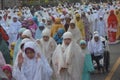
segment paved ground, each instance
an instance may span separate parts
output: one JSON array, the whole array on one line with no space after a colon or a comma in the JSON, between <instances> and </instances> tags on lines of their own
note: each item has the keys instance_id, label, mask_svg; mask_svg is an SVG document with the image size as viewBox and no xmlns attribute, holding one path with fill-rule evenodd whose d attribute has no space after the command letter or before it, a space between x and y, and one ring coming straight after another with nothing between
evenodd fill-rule
<instances>
[{"instance_id":1,"label":"paved ground","mask_svg":"<svg viewBox=\"0 0 120 80\"><path fill-rule=\"evenodd\" d=\"M92 74L91 76L91 80L120 80L120 43L115 45L110 45L110 72L102 74Z\"/></svg>"}]
</instances>

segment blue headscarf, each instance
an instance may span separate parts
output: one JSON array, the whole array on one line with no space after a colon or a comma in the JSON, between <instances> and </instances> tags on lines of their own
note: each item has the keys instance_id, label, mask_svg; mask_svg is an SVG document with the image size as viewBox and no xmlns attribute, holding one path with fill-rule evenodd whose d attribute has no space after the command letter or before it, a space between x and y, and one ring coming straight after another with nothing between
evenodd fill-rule
<instances>
[{"instance_id":1,"label":"blue headscarf","mask_svg":"<svg viewBox=\"0 0 120 80\"><path fill-rule=\"evenodd\" d=\"M33 20L37 25L38 26L39 26L39 22L36 16L35 16L32 18Z\"/></svg>"},{"instance_id":2,"label":"blue headscarf","mask_svg":"<svg viewBox=\"0 0 120 80\"><path fill-rule=\"evenodd\" d=\"M44 24L41 23L40 22L38 27L40 27L38 28L37 29L35 33L35 39L41 39L42 37L42 30L39 29L41 27L44 27Z\"/></svg>"},{"instance_id":3,"label":"blue headscarf","mask_svg":"<svg viewBox=\"0 0 120 80\"><path fill-rule=\"evenodd\" d=\"M61 28L60 28L56 34L55 34L53 38L54 38L54 39L57 43L58 44L62 44L63 39L62 35L64 34L65 30ZM61 35L61 37L58 36Z\"/></svg>"}]
</instances>

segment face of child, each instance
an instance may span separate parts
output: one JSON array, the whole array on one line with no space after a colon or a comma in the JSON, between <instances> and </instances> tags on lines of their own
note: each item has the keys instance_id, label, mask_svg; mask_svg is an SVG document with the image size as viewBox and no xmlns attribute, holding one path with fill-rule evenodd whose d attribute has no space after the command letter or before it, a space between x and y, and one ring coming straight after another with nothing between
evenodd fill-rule
<instances>
[{"instance_id":1,"label":"face of child","mask_svg":"<svg viewBox=\"0 0 120 80\"><path fill-rule=\"evenodd\" d=\"M14 50L14 45L11 45L11 49Z\"/></svg>"},{"instance_id":2,"label":"face of child","mask_svg":"<svg viewBox=\"0 0 120 80\"><path fill-rule=\"evenodd\" d=\"M43 40L47 42L48 40L49 42L49 36L43 36Z\"/></svg>"},{"instance_id":3,"label":"face of child","mask_svg":"<svg viewBox=\"0 0 120 80\"><path fill-rule=\"evenodd\" d=\"M67 46L71 43L71 39L69 38L65 39L64 40L65 45L67 45Z\"/></svg>"},{"instance_id":4,"label":"face of child","mask_svg":"<svg viewBox=\"0 0 120 80\"><path fill-rule=\"evenodd\" d=\"M74 29L75 28L75 24L73 23L71 23L70 26L71 29Z\"/></svg>"},{"instance_id":5,"label":"face of child","mask_svg":"<svg viewBox=\"0 0 120 80\"><path fill-rule=\"evenodd\" d=\"M35 56L35 52L31 49L26 49L26 52L25 52L27 56L29 59L33 59Z\"/></svg>"},{"instance_id":6,"label":"face of child","mask_svg":"<svg viewBox=\"0 0 120 80\"><path fill-rule=\"evenodd\" d=\"M12 74L12 73L7 70L2 71L5 73L8 78L11 78Z\"/></svg>"},{"instance_id":7,"label":"face of child","mask_svg":"<svg viewBox=\"0 0 120 80\"><path fill-rule=\"evenodd\" d=\"M82 44L79 46L83 49L87 48L86 47L86 44Z\"/></svg>"},{"instance_id":8,"label":"face of child","mask_svg":"<svg viewBox=\"0 0 120 80\"><path fill-rule=\"evenodd\" d=\"M30 26L34 24L35 23L31 20L29 21L28 22L28 23Z\"/></svg>"}]
</instances>

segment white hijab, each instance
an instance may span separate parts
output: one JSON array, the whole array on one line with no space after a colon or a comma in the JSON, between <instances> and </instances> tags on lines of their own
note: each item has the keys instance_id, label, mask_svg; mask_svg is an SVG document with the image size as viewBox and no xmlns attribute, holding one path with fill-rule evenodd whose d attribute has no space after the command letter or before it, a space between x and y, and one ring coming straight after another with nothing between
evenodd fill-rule
<instances>
[{"instance_id":1,"label":"white hijab","mask_svg":"<svg viewBox=\"0 0 120 80\"><path fill-rule=\"evenodd\" d=\"M79 28L78 30L78 26L77 28L76 25L74 29L72 29L69 27L68 31L72 33L73 37L73 39L76 41L74 42L79 42L81 38L81 34ZM70 23L75 23L73 19Z\"/></svg>"},{"instance_id":2,"label":"white hijab","mask_svg":"<svg viewBox=\"0 0 120 80\"><path fill-rule=\"evenodd\" d=\"M19 70L19 69L16 64L15 66L14 64L13 75L16 79L17 80L50 80L51 74L52 76L52 71L48 63L43 55L41 55L39 50L38 47L35 42L30 41L24 44L24 46L24 52L25 50L26 48L30 48L34 50L35 52L35 56L33 59L29 59L26 55L25 52L23 54L24 61L22 65L21 70ZM40 57L38 60L37 57L39 53Z\"/></svg>"},{"instance_id":3,"label":"white hijab","mask_svg":"<svg viewBox=\"0 0 120 80\"><path fill-rule=\"evenodd\" d=\"M53 58L53 64L55 68L57 68L55 72L58 74L60 74L61 67L62 68L67 68L68 70L68 72L74 80L76 79L77 80L81 80L82 71L83 67L84 59L84 55L81 54L81 50L78 44L72 40L70 44L67 46L64 44L64 41L62 45L58 45L54 53ZM68 38L73 39L73 37L71 32L66 32L65 34L64 32L63 39L64 39ZM57 67L54 65L57 64ZM67 65L68 64L70 65Z\"/></svg>"}]
</instances>

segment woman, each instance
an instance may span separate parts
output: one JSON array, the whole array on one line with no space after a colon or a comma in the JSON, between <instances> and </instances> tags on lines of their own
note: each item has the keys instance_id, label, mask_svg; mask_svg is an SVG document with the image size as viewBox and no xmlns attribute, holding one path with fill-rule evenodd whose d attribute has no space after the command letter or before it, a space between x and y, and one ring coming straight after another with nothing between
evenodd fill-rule
<instances>
[{"instance_id":1,"label":"woman","mask_svg":"<svg viewBox=\"0 0 120 80\"><path fill-rule=\"evenodd\" d=\"M90 24L87 17L86 17L85 13L82 13L81 17L83 21L85 32L85 39L88 43L90 36Z\"/></svg>"},{"instance_id":2,"label":"woman","mask_svg":"<svg viewBox=\"0 0 120 80\"><path fill-rule=\"evenodd\" d=\"M81 80L82 78L82 71L83 67L84 57L81 53L81 51L79 45L74 42L73 38L71 37L73 37L71 32L67 32L63 34L63 41L62 45L58 45L53 55L52 61L53 63L54 70L57 80Z\"/></svg>"},{"instance_id":3,"label":"woman","mask_svg":"<svg viewBox=\"0 0 120 80\"><path fill-rule=\"evenodd\" d=\"M42 37L42 31L43 31L45 27L44 24L40 23L39 24L39 25L35 33L35 39L41 39Z\"/></svg>"},{"instance_id":4,"label":"woman","mask_svg":"<svg viewBox=\"0 0 120 80\"><path fill-rule=\"evenodd\" d=\"M61 24L61 19L60 18L56 18L55 21L55 25L54 23L51 29L51 33L50 36L53 37L55 35L59 28L63 28L64 30L64 26L65 25Z\"/></svg>"},{"instance_id":5,"label":"woman","mask_svg":"<svg viewBox=\"0 0 120 80\"><path fill-rule=\"evenodd\" d=\"M50 38L50 32L48 28L45 28L42 33L42 38L36 42L40 43L39 44L42 50L42 52L45 56L47 59L49 64L51 65L52 61L52 57L55 49L57 45L55 41L51 36Z\"/></svg>"},{"instance_id":6,"label":"woman","mask_svg":"<svg viewBox=\"0 0 120 80\"><path fill-rule=\"evenodd\" d=\"M117 40L120 40L120 10L117 10L116 13L117 18L118 22L118 25L116 37Z\"/></svg>"},{"instance_id":7,"label":"woman","mask_svg":"<svg viewBox=\"0 0 120 80\"><path fill-rule=\"evenodd\" d=\"M64 29L60 28L54 36L54 38L53 36L54 40L58 43L56 44L62 44L63 38L64 37L62 37L65 31Z\"/></svg>"},{"instance_id":8,"label":"woman","mask_svg":"<svg viewBox=\"0 0 120 80\"><path fill-rule=\"evenodd\" d=\"M81 38L81 34L79 29L77 28L79 27L76 27L74 20L71 20L70 25L68 31L72 33L73 37L73 38L75 41L75 42L79 43Z\"/></svg>"},{"instance_id":9,"label":"woman","mask_svg":"<svg viewBox=\"0 0 120 80\"><path fill-rule=\"evenodd\" d=\"M48 63L44 57L45 56L41 55L39 50L38 47L35 42L28 41L30 42L26 42L24 45L24 52L18 55L18 59L17 59L13 68L13 77L17 80L50 80L52 73L52 71Z\"/></svg>"},{"instance_id":10,"label":"woman","mask_svg":"<svg viewBox=\"0 0 120 80\"><path fill-rule=\"evenodd\" d=\"M19 37L17 41L16 40L16 44L14 49L13 60L13 64L15 60L20 47L20 44L22 40L22 33L27 29L25 28L21 28L19 31L18 36L19 34Z\"/></svg>"},{"instance_id":11,"label":"woman","mask_svg":"<svg viewBox=\"0 0 120 80\"><path fill-rule=\"evenodd\" d=\"M38 28L36 24L33 20L34 19L29 19L28 22L28 29L30 29L32 33L32 36L35 37L35 32L37 29Z\"/></svg>"},{"instance_id":12,"label":"woman","mask_svg":"<svg viewBox=\"0 0 120 80\"><path fill-rule=\"evenodd\" d=\"M90 72L93 72L94 70L94 68L92 62L91 55L87 48L87 44L86 41L82 40L80 41L81 53L83 53L85 57L84 61L84 65L82 75L82 80L90 80Z\"/></svg>"},{"instance_id":13,"label":"woman","mask_svg":"<svg viewBox=\"0 0 120 80\"><path fill-rule=\"evenodd\" d=\"M104 49L103 44L98 33L95 33L91 42L89 43L88 48L91 53L92 57L92 60L96 60L95 61L97 64L97 69L100 73L101 68L100 61L100 59L104 58L103 57L104 50L103 47Z\"/></svg>"},{"instance_id":14,"label":"woman","mask_svg":"<svg viewBox=\"0 0 120 80\"><path fill-rule=\"evenodd\" d=\"M5 60L7 64L10 64L10 55L8 46L5 41L4 39L3 41L2 34L0 32L0 50L2 53Z\"/></svg>"},{"instance_id":15,"label":"woman","mask_svg":"<svg viewBox=\"0 0 120 80\"><path fill-rule=\"evenodd\" d=\"M28 38L32 40L33 41L35 41L32 35L32 32L28 29L26 29L22 34L22 39Z\"/></svg>"},{"instance_id":16,"label":"woman","mask_svg":"<svg viewBox=\"0 0 120 80\"><path fill-rule=\"evenodd\" d=\"M76 14L75 17L75 21L76 25L79 29L81 33L82 37L82 39L85 39L85 30L83 22L81 19L80 15L78 14Z\"/></svg>"},{"instance_id":17,"label":"woman","mask_svg":"<svg viewBox=\"0 0 120 80\"><path fill-rule=\"evenodd\" d=\"M116 15L114 14L114 10L112 10L111 9L110 14L107 21L108 25L108 36L110 44L114 44L116 41L116 35L117 31L118 21Z\"/></svg>"}]
</instances>

